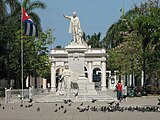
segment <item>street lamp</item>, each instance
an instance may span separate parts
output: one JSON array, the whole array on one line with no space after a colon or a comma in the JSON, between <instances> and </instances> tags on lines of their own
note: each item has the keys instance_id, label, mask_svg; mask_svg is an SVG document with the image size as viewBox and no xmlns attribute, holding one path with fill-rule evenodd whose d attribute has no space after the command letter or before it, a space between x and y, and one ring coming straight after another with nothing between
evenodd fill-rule
<instances>
[{"instance_id":1,"label":"street lamp","mask_svg":"<svg viewBox=\"0 0 160 120\"><path fill-rule=\"evenodd\" d=\"M9 41L6 46L7 58L7 87L11 86L10 85L9 72L10 71L9 68L9 51L10 53Z\"/></svg>"}]
</instances>

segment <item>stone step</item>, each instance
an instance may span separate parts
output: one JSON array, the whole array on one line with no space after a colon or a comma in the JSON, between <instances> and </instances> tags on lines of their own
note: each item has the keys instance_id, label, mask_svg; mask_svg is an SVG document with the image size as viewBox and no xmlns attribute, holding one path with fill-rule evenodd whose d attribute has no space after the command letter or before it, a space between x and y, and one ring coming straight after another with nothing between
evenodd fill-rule
<instances>
[{"instance_id":1,"label":"stone step","mask_svg":"<svg viewBox=\"0 0 160 120\"><path fill-rule=\"evenodd\" d=\"M71 99L71 100L75 102L82 101L92 101L92 99L96 99L98 101L116 101L116 99L110 96L106 95L105 96L103 95L79 95L76 97L72 96L68 96L64 95L63 96L55 95L51 94L53 95L48 95L35 100L37 102L63 102L63 100Z\"/></svg>"}]
</instances>

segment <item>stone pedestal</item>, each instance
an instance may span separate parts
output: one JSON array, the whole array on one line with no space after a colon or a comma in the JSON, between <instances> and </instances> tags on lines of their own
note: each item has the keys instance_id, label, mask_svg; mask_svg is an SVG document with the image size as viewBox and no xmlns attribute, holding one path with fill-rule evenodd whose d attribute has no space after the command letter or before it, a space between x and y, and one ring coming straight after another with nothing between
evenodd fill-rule
<instances>
[{"instance_id":1,"label":"stone pedestal","mask_svg":"<svg viewBox=\"0 0 160 120\"><path fill-rule=\"evenodd\" d=\"M51 87L50 92L55 93L56 93L56 87Z\"/></svg>"},{"instance_id":2,"label":"stone pedestal","mask_svg":"<svg viewBox=\"0 0 160 120\"><path fill-rule=\"evenodd\" d=\"M97 94L96 90L95 89L95 84L93 82L89 82L87 78L86 78L84 74L80 74L78 79L77 82L79 89L79 94L84 94L84 92L87 96L87 94L92 95Z\"/></svg>"},{"instance_id":3,"label":"stone pedestal","mask_svg":"<svg viewBox=\"0 0 160 120\"><path fill-rule=\"evenodd\" d=\"M88 79L83 75L85 74L80 74L78 79L77 82L79 89L79 91L86 91L87 87Z\"/></svg>"},{"instance_id":4,"label":"stone pedestal","mask_svg":"<svg viewBox=\"0 0 160 120\"><path fill-rule=\"evenodd\" d=\"M79 75L78 80L77 78L76 83L78 84L79 90L78 88L79 92L78 94L97 94L97 93L94 87L95 86L93 82L89 82L88 78L85 77L84 70L84 63L85 55L84 53L88 48L87 44L85 42L82 44L72 43L66 47L66 49L68 53L68 61L69 69L73 72L78 73ZM71 78L74 79L76 78ZM75 80L70 80L73 81Z\"/></svg>"},{"instance_id":5,"label":"stone pedestal","mask_svg":"<svg viewBox=\"0 0 160 120\"><path fill-rule=\"evenodd\" d=\"M107 90L106 86L101 86L101 91L107 91Z\"/></svg>"}]
</instances>

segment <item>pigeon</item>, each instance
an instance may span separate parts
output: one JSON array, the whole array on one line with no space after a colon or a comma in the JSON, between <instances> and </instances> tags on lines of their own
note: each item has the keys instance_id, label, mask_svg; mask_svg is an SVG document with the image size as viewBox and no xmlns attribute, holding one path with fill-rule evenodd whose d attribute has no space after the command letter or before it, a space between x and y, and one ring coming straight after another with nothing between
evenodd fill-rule
<instances>
[{"instance_id":1,"label":"pigeon","mask_svg":"<svg viewBox=\"0 0 160 120\"><path fill-rule=\"evenodd\" d=\"M73 101L69 99L68 102L73 102Z\"/></svg>"},{"instance_id":2,"label":"pigeon","mask_svg":"<svg viewBox=\"0 0 160 120\"><path fill-rule=\"evenodd\" d=\"M145 110L144 106L141 110L143 113Z\"/></svg>"},{"instance_id":3,"label":"pigeon","mask_svg":"<svg viewBox=\"0 0 160 120\"><path fill-rule=\"evenodd\" d=\"M126 101L127 95L123 95L122 98L122 100L123 98L125 102Z\"/></svg>"},{"instance_id":4,"label":"pigeon","mask_svg":"<svg viewBox=\"0 0 160 120\"><path fill-rule=\"evenodd\" d=\"M120 112L124 112L124 108L123 107L119 109Z\"/></svg>"},{"instance_id":5,"label":"pigeon","mask_svg":"<svg viewBox=\"0 0 160 120\"><path fill-rule=\"evenodd\" d=\"M130 106L128 107L128 111L132 111L133 108Z\"/></svg>"},{"instance_id":6,"label":"pigeon","mask_svg":"<svg viewBox=\"0 0 160 120\"><path fill-rule=\"evenodd\" d=\"M78 96L78 92L74 94L74 97Z\"/></svg>"},{"instance_id":7,"label":"pigeon","mask_svg":"<svg viewBox=\"0 0 160 120\"><path fill-rule=\"evenodd\" d=\"M64 112L65 113L68 111L65 109Z\"/></svg>"},{"instance_id":8,"label":"pigeon","mask_svg":"<svg viewBox=\"0 0 160 120\"><path fill-rule=\"evenodd\" d=\"M71 103L69 103L68 106L71 106Z\"/></svg>"},{"instance_id":9,"label":"pigeon","mask_svg":"<svg viewBox=\"0 0 160 120\"><path fill-rule=\"evenodd\" d=\"M23 107L23 104L21 104L20 107Z\"/></svg>"},{"instance_id":10,"label":"pigeon","mask_svg":"<svg viewBox=\"0 0 160 120\"><path fill-rule=\"evenodd\" d=\"M4 110L5 108L3 105L2 109Z\"/></svg>"},{"instance_id":11,"label":"pigeon","mask_svg":"<svg viewBox=\"0 0 160 120\"><path fill-rule=\"evenodd\" d=\"M66 105L68 102L67 100L63 100Z\"/></svg>"},{"instance_id":12,"label":"pigeon","mask_svg":"<svg viewBox=\"0 0 160 120\"><path fill-rule=\"evenodd\" d=\"M88 104L87 108L89 109L90 107Z\"/></svg>"},{"instance_id":13,"label":"pigeon","mask_svg":"<svg viewBox=\"0 0 160 120\"><path fill-rule=\"evenodd\" d=\"M117 102L115 106L118 107L119 107L119 101L118 104Z\"/></svg>"},{"instance_id":14,"label":"pigeon","mask_svg":"<svg viewBox=\"0 0 160 120\"><path fill-rule=\"evenodd\" d=\"M107 104L112 105L115 103L115 102L116 101L113 101Z\"/></svg>"},{"instance_id":15,"label":"pigeon","mask_svg":"<svg viewBox=\"0 0 160 120\"><path fill-rule=\"evenodd\" d=\"M28 107L32 107L33 105L34 104L30 103L29 102Z\"/></svg>"},{"instance_id":16,"label":"pigeon","mask_svg":"<svg viewBox=\"0 0 160 120\"><path fill-rule=\"evenodd\" d=\"M82 106L84 104L82 103L79 105Z\"/></svg>"},{"instance_id":17,"label":"pigeon","mask_svg":"<svg viewBox=\"0 0 160 120\"><path fill-rule=\"evenodd\" d=\"M12 109L14 109L14 106L12 106Z\"/></svg>"},{"instance_id":18,"label":"pigeon","mask_svg":"<svg viewBox=\"0 0 160 120\"><path fill-rule=\"evenodd\" d=\"M126 106L124 109L125 111L129 109L127 108Z\"/></svg>"},{"instance_id":19,"label":"pigeon","mask_svg":"<svg viewBox=\"0 0 160 120\"><path fill-rule=\"evenodd\" d=\"M58 110L59 109L55 109L54 112L57 112Z\"/></svg>"},{"instance_id":20,"label":"pigeon","mask_svg":"<svg viewBox=\"0 0 160 120\"><path fill-rule=\"evenodd\" d=\"M85 110L88 111L89 109L89 107L86 107Z\"/></svg>"},{"instance_id":21,"label":"pigeon","mask_svg":"<svg viewBox=\"0 0 160 120\"><path fill-rule=\"evenodd\" d=\"M92 99L92 103L95 103L97 100L96 99Z\"/></svg>"},{"instance_id":22,"label":"pigeon","mask_svg":"<svg viewBox=\"0 0 160 120\"><path fill-rule=\"evenodd\" d=\"M85 107L81 107L79 110L79 112L83 112L87 109Z\"/></svg>"},{"instance_id":23,"label":"pigeon","mask_svg":"<svg viewBox=\"0 0 160 120\"><path fill-rule=\"evenodd\" d=\"M54 105L57 106L57 104Z\"/></svg>"},{"instance_id":24,"label":"pigeon","mask_svg":"<svg viewBox=\"0 0 160 120\"><path fill-rule=\"evenodd\" d=\"M80 110L80 108L81 107L77 106L77 109Z\"/></svg>"},{"instance_id":25,"label":"pigeon","mask_svg":"<svg viewBox=\"0 0 160 120\"><path fill-rule=\"evenodd\" d=\"M39 106L37 109L38 113L40 110Z\"/></svg>"},{"instance_id":26,"label":"pigeon","mask_svg":"<svg viewBox=\"0 0 160 120\"><path fill-rule=\"evenodd\" d=\"M156 105L160 105L160 100L159 98L159 103Z\"/></svg>"},{"instance_id":27,"label":"pigeon","mask_svg":"<svg viewBox=\"0 0 160 120\"><path fill-rule=\"evenodd\" d=\"M99 108L101 110L99 111L104 111L104 107L103 106Z\"/></svg>"},{"instance_id":28,"label":"pigeon","mask_svg":"<svg viewBox=\"0 0 160 120\"><path fill-rule=\"evenodd\" d=\"M29 103L30 103L34 100L31 99L29 99Z\"/></svg>"},{"instance_id":29,"label":"pigeon","mask_svg":"<svg viewBox=\"0 0 160 120\"><path fill-rule=\"evenodd\" d=\"M90 110L93 111L98 111L98 107L97 109L94 105L94 107L91 107Z\"/></svg>"},{"instance_id":30,"label":"pigeon","mask_svg":"<svg viewBox=\"0 0 160 120\"><path fill-rule=\"evenodd\" d=\"M61 106L62 110L64 107L62 104Z\"/></svg>"}]
</instances>

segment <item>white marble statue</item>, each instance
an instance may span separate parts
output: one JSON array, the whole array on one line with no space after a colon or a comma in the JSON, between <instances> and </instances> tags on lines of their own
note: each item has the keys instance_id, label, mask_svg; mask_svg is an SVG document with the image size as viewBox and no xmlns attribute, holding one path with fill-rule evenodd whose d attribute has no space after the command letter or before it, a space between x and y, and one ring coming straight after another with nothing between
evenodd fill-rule
<instances>
[{"instance_id":1,"label":"white marble statue","mask_svg":"<svg viewBox=\"0 0 160 120\"><path fill-rule=\"evenodd\" d=\"M72 16L68 16L64 14L64 16L65 18L70 20L69 33L72 33L73 37L73 39L74 43L78 43L81 44L82 43L82 39L83 33L81 29L79 17L76 15L76 12L73 12Z\"/></svg>"},{"instance_id":2,"label":"white marble statue","mask_svg":"<svg viewBox=\"0 0 160 120\"><path fill-rule=\"evenodd\" d=\"M70 89L71 87L71 79L70 81L71 76L71 72L68 68L68 66L65 66L65 68L62 72L61 81L59 85L59 88L58 88L61 92L61 90Z\"/></svg>"}]
</instances>

